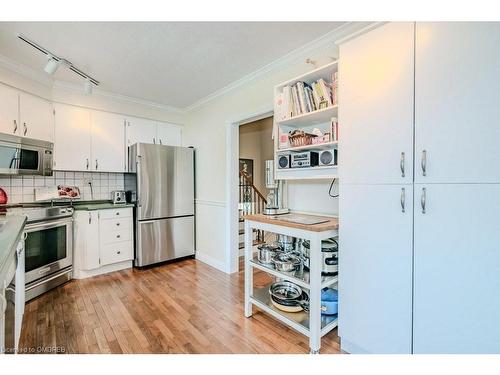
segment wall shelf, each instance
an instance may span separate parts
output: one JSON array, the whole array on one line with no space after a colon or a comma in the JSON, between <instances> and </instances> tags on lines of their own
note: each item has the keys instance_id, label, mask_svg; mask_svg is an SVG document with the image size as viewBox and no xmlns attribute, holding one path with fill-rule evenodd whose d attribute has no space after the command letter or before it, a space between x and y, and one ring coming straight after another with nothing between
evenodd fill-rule
<instances>
[{"instance_id":1,"label":"wall shelf","mask_svg":"<svg viewBox=\"0 0 500 375\"><path fill-rule=\"evenodd\" d=\"M283 149L279 149L275 151L278 153L283 152L297 151L304 150L317 150L332 149L337 147L338 143L338 141L334 141L332 142L328 142L320 144L314 144L295 147L291 147Z\"/></svg>"},{"instance_id":2,"label":"wall shelf","mask_svg":"<svg viewBox=\"0 0 500 375\"><path fill-rule=\"evenodd\" d=\"M283 120L276 122L281 126L297 127L310 126L317 124L325 123L330 121L332 117L337 117L338 113L338 105L334 105L328 107L296 116Z\"/></svg>"},{"instance_id":3,"label":"wall shelf","mask_svg":"<svg viewBox=\"0 0 500 375\"><path fill-rule=\"evenodd\" d=\"M338 168L337 166L319 166L315 167L298 168L278 169L276 171L276 178L280 180L288 180L311 179L330 179L337 178Z\"/></svg>"}]
</instances>

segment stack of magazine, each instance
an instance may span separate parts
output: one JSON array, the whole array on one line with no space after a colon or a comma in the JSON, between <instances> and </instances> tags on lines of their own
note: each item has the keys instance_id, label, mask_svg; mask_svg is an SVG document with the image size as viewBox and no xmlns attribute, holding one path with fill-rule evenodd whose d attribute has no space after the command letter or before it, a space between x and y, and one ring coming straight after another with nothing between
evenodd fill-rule
<instances>
[{"instance_id":1,"label":"stack of magazine","mask_svg":"<svg viewBox=\"0 0 500 375\"><path fill-rule=\"evenodd\" d=\"M283 86L283 91L279 93L276 99L277 111L280 120L283 120L332 106L337 104L337 73L332 73L332 82L328 83L326 80L322 78L311 83L308 83L300 81L292 85Z\"/></svg>"}]
</instances>

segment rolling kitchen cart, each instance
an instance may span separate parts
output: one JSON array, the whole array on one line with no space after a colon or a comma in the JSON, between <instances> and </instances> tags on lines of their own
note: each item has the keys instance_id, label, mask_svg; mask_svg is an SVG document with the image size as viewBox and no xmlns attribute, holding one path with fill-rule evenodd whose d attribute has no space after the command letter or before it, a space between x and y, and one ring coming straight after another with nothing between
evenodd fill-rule
<instances>
[{"instance_id":1,"label":"rolling kitchen cart","mask_svg":"<svg viewBox=\"0 0 500 375\"><path fill-rule=\"evenodd\" d=\"M322 337L336 327L338 322L337 315L327 316L321 314L321 290L326 287L330 287L336 284L339 276L321 276L322 264L321 241L338 236L338 218L301 215L299 216L312 221L320 219L327 221L319 224L303 224L289 221L290 215L279 216L249 215L245 217L245 317L252 317L252 304L305 336L309 337L309 344L311 353L319 353ZM253 243L252 232L253 228L278 234L290 236L310 241L310 272L305 271L292 273L288 272L281 272L260 263L253 253ZM268 285L262 288L254 288L253 281L253 274L254 268L267 273L277 278L293 282L309 292L310 303L308 312L303 311L292 313L285 312L275 307L272 303Z\"/></svg>"}]
</instances>

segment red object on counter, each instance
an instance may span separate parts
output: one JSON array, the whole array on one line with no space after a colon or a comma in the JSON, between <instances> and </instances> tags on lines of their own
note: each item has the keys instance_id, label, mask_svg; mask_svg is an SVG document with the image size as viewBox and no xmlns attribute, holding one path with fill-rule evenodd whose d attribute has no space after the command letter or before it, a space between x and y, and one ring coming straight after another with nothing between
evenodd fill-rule
<instances>
[{"instance_id":1,"label":"red object on counter","mask_svg":"<svg viewBox=\"0 0 500 375\"><path fill-rule=\"evenodd\" d=\"M8 200L8 197L6 192L0 187L0 204L7 204Z\"/></svg>"}]
</instances>

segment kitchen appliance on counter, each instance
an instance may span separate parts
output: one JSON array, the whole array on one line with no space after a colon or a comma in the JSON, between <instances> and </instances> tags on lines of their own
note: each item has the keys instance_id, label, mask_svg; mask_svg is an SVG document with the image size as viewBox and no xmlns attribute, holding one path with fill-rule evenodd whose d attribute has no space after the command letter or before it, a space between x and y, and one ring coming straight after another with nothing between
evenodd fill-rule
<instances>
[{"instance_id":1,"label":"kitchen appliance on counter","mask_svg":"<svg viewBox=\"0 0 500 375\"><path fill-rule=\"evenodd\" d=\"M263 212L266 215L280 215L289 213L289 209L284 207L284 196L285 182L280 180L275 180L274 175L274 160L266 160L265 165L265 178L266 188L270 190L269 194L266 198L267 202L266 206Z\"/></svg>"},{"instance_id":2,"label":"kitchen appliance on counter","mask_svg":"<svg viewBox=\"0 0 500 375\"><path fill-rule=\"evenodd\" d=\"M194 180L194 148L188 148L140 143L129 146L129 173L125 178L125 189L130 191L130 195L135 198L137 205L135 216L135 266L140 267L178 258L194 255L195 251Z\"/></svg>"},{"instance_id":3,"label":"kitchen appliance on counter","mask_svg":"<svg viewBox=\"0 0 500 375\"><path fill-rule=\"evenodd\" d=\"M53 155L53 143L45 141L21 137L0 133L0 175L52 175Z\"/></svg>"},{"instance_id":4,"label":"kitchen appliance on counter","mask_svg":"<svg viewBox=\"0 0 500 375\"><path fill-rule=\"evenodd\" d=\"M125 204L127 203L125 190L116 190L111 192L113 204Z\"/></svg>"},{"instance_id":5,"label":"kitchen appliance on counter","mask_svg":"<svg viewBox=\"0 0 500 375\"><path fill-rule=\"evenodd\" d=\"M73 253L73 221L72 217L74 209L70 206L48 206L41 204L30 204L7 209L7 215L27 215L27 220L25 231L25 267L26 301L30 300L72 279Z\"/></svg>"},{"instance_id":6,"label":"kitchen appliance on counter","mask_svg":"<svg viewBox=\"0 0 500 375\"><path fill-rule=\"evenodd\" d=\"M321 247L322 247L321 253L322 255L322 276L334 276L338 274L338 241L334 238L322 241ZM298 246L303 255L304 264L304 268L309 269L310 265L310 242L307 240L300 240Z\"/></svg>"}]
</instances>

